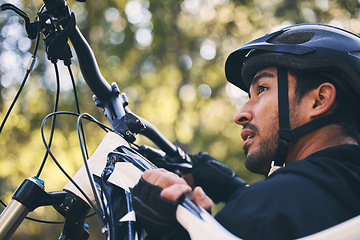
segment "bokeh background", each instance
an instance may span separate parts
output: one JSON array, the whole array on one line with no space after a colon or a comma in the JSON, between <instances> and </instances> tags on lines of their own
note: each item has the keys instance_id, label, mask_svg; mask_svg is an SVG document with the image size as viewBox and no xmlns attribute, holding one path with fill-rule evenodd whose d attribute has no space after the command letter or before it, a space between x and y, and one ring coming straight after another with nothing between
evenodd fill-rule
<instances>
[{"instance_id":1,"label":"bokeh background","mask_svg":"<svg viewBox=\"0 0 360 240\"><path fill-rule=\"evenodd\" d=\"M300 23L323 23L341 27L360 34L360 0L354 0L182 0L178 1L170 0L88 0L84 3L68 0L67 3L75 14L78 26L90 44L96 56L102 73L109 83L116 82L122 92L127 94L132 111L153 123L166 137L189 153L206 151L232 168L245 180L251 183L264 178L246 171L243 163L244 157L242 149L241 128L232 122L233 115L247 99L247 95L227 83L224 73L224 62L231 52L248 41L285 26ZM56 83L53 65L48 61L42 46L40 46L35 67L21 95L0 136L0 197L8 203L14 190L26 178L36 174L45 153L40 134L40 126L43 118L52 111L55 97ZM0 12L0 118L1 122L21 83L35 42L27 38L22 19L11 11ZM58 116L52 151L71 176L83 165L76 130L76 117ZM107 125L107 120L93 102L92 94L81 76L74 53L72 68L74 72L82 112L87 112ZM51 226L25 221L12 239L58 239L62 225ZM61 80L60 111L76 111L70 78L66 68L59 62ZM67 180L49 159L41 176L48 191L61 190ZM24 10L32 22L43 3L39 0L13 0L0 3L11 3ZM93 151L105 133L94 124L86 123L85 128L89 152ZM34 211L31 216L51 220L62 219L50 207ZM101 239L97 217L93 217L90 221L91 239ZM137 143L152 144L140 136ZM50 123L45 126L45 134L49 133ZM222 204L215 206L215 212L221 208Z\"/></svg>"}]
</instances>

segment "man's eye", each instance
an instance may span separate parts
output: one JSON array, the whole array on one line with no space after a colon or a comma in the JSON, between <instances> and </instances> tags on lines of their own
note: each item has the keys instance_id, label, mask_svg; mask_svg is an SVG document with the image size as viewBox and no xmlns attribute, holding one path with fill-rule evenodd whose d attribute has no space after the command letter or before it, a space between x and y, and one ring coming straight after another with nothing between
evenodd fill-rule
<instances>
[{"instance_id":1,"label":"man's eye","mask_svg":"<svg viewBox=\"0 0 360 240\"><path fill-rule=\"evenodd\" d=\"M267 87L260 85L258 85L257 88L257 95L258 95L264 91L267 90Z\"/></svg>"}]
</instances>

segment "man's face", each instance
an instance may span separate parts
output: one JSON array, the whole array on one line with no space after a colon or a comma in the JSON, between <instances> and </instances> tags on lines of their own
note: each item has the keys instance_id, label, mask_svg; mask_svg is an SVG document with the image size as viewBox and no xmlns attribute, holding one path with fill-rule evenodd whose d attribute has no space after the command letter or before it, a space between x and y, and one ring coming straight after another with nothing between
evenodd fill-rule
<instances>
[{"instance_id":1,"label":"man's face","mask_svg":"<svg viewBox=\"0 0 360 240\"><path fill-rule=\"evenodd\" d=\"M250 100L234 115L234 121L244 127L240 135L244 139L243 147L246 157L245 164L248 169L253 172L265 175L269 172L272 160L274 161L278 144L278 131L279 127L278 110L278 98L277 75L277 67L270 67L259 70L253 79L249 94ZM292 74L288 74L289 84L289 99L290 119L291 125L298 125L298 115L296 111L294 93L296 81Z\"/></svg>"}]
</instances>

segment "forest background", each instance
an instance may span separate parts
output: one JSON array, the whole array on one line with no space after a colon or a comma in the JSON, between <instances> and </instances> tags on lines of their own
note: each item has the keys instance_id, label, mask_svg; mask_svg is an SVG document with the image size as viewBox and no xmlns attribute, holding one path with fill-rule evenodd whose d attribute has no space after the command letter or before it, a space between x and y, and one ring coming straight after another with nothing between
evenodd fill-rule
<instances>
[{"instance_id":1,"label":"forest background","mask_svg":"<svg viewBox=\"0 0 360 240\"><path fill-rule=\"evenodd\" d=\"M233 123L232 117L247 99L246 94L226 82L224 71L224 62L229 54L244 43L285 26L302 23L323 23L344 28L355 33L360 34L360 5L359 0L209 0L186 0L182 1L166 0L88 0L84 3L68 0L67 3L76 16L77 24L93 50L102 73L109 83L116 82L122 92L127 94L132 111L148 120L160 130L167 138L190 154L205 151L230 166L245 180L251 183L261 180L262 176L255 175L245 170L240 127ZM43 118L52 111L55 97L56 85L54 69L41 45L37 55L38 60L32 73L0 136L0 197L8 204L14 191L24 178L35 176L46 152L40 134L40 126ZM27 38L22 19L12 12L0 12L0 120L2 121L21 83L35 42ZM58 116L52 150L67 172L72 175L83 165L76 129L76 118ZM92 94L82 78L73 51L74 57L72 66L76 80L81 112L87 112L103 123L108 124L100 109L96 107L92 99ZM61 230L61 225L49 226L25 221L12 239L57 239ZM59 111L76 111L70 78L66 68L59 62L61 92ZM52 162L48 161L40 177L45 181L47 191L61 190L67 180ZM91 153L106 133L94 124L88 123L85 127L87 143ZM12 0L8 1L28 13L31 21L35 19L37 12L42 5L41 0ZM48 207L34 211L30 216L50 220L61 220L57 213ZM97 218L93 217L90 221L91 239L101 239ZM152 144L140 136L138 144ZM45 135L49 132L50 124L45 126ZM222 204L215 206L215 212L222 208Z\"/></svg>"}]
</instances>

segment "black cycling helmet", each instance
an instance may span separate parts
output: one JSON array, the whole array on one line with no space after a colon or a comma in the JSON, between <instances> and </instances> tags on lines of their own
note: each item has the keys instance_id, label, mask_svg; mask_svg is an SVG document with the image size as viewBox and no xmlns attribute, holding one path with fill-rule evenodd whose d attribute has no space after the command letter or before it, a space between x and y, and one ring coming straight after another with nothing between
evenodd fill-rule
<instances>
[{"instance_id":1,"label":"black cycling helmet","mask_svg":"<svg viewBox=\"0 0 360 240\"><path fill-rule=\"evenodd\" d=\"M301 24L287 27L259 38L248 43L231 53L227 59L225 66L225 71L228 81L245 91L248 92L252 79L256 72L262 68L272 66L280 66L290 70L307 71L317 71L323 69L332 69L344 76L344 80L360 95L360 37L357 35L342 29L331 26L318 24ZM252 58L253 55L259 57Z\"/></svg>"},{"instance_id":2,"label":"black cycling helmet","mask_svg":"<svg viewBox=\"0 0 360 240\"><path fill-rule=\"evenodd\" d=\"M283 166L287 153L288 146L299 138L309 132L326 125L347 120L355 117L337 113L332 114L291 130L289 126L288 87L287 70L304 73L319 72L323 73L332 78L336 84L353 102L355 106L360 106L360 71L360 37L357 35L345 30L331 26L318 24L303 24L287 27L252 41L242 46L230 54L225 65L225 71L228 81L248 93L253 78L257 71L263 68L273 66L278 67L279 105L279 145L276 158L275 165L279 166Z\"/></svg>"}]
</instances>

